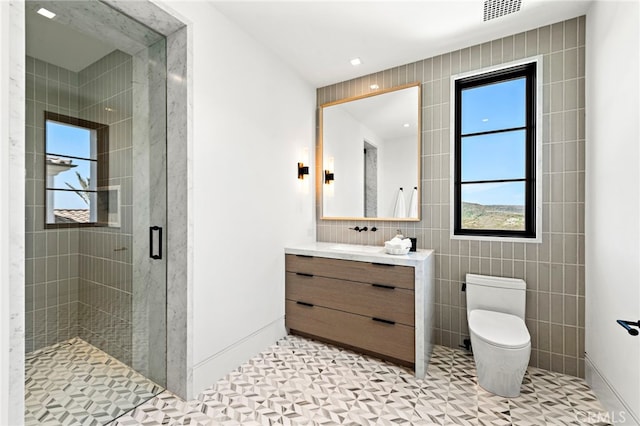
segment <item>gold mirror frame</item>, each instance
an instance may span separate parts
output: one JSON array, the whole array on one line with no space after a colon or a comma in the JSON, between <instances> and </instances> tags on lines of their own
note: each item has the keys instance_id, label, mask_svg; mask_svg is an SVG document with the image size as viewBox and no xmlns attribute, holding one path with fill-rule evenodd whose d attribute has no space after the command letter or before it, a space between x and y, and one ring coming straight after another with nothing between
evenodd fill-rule
<instances>
[{"instance_id":1,"label":"gold mirror frame","mask_svg":"<svg viewBox=\"0 0 640 426\"><path fill-rule=\"evenodd\" d=\"M318 152L316 180L316 184L319 197L321 220L353 220L417 222L421 220L421 205L422 201L421 186L422 173L421 166L422 114L422 105L421 82L415 82L387 89L379 90L366 94L347 98L330 102L320 105L318 114L319 118L318 139ZM417 209L418 213L417 217L392 217L340 216L325 216L325 199L329 185L335 184L340 177L340 172L334 173L333 167L325 164L324 153L324 132L325 134L324 123L325 109L334 106L396 92L416 87L417 89L417 116L416 143L417 147L415 160L417 169L417 181L414 186L417 190ZM413 188L410 187L404 194L408 206ZM325 176L334 182L329 183L325 183Z\"/></svg>"}]
</instances>

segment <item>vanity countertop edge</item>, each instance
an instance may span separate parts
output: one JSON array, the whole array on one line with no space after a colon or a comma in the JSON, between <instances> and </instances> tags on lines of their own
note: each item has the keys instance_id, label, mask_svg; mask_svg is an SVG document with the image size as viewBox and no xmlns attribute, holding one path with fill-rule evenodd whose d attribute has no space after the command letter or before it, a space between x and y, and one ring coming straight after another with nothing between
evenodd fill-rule
<instances>
[{"instance_id":1,"label":"vanity countertop edge","mask_svg":"<svg viewBox=\"0 0 640 426\"><path fill-rule=\"evenodd\" d=\"M435 251L428 249L420 249L415 252L410 252L405 255L393 255L385 253L383 247L379 246L372 246L349 244L320 242L309 243L289 246L285 247L285 253L290 254L306 256L324 257L328 258L378 263L384 263L405 266L416 266L429 258Z\"/></svg>"}]
</instances>

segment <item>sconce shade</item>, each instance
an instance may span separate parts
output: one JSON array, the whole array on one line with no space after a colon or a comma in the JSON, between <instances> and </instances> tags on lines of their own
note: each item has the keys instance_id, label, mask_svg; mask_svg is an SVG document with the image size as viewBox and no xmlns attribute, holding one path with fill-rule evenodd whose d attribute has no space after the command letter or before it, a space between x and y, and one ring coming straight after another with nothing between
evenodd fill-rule
<instances>
[{"instance_id":1,"label":"sconce shade","mask_svg":"<svg viewBox=\"0 0 640 426\"><path fill-rule=\"evenodd\" d=\"M309 168L308 166L304 166L304 164L300 162L296 163L298 164L297 167L298 179L304 179L304 176L309 174Z\"/></svg>"},{"instance_id":2,"label":"sconce shade","mask_svg":"<svg viewBox=\"0 0 640 426\"><path fill-rule=\"evenodd\" d=\"M325 184L330 184L333 180L334 182L334 173L329 171L330 170L325 170L324 173L325 181L324 179Z\"/></svg>"}]
</instances>

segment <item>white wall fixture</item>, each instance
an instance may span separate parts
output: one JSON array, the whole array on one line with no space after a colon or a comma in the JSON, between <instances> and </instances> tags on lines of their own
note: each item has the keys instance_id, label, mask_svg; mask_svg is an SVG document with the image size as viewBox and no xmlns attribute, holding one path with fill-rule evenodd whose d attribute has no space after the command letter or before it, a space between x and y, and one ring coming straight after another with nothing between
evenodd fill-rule
<instances>
[{"instance_id":1,"label":"white wall fixture","mask_svg":"<svg viewBox=\"0 0 640 426\"><path fill-rule=\"evenodd\" d=\"M640 317L640 286L638 280L640 273L640 222L637 217L640 203L640 172L637 166L640 153L639 99L640 49L640 6L638 2L614 2L598 1L593 3L587 14L586 53L586 118L586 161L585 274L586 278L585 337L587 368L587 379L603 402L607 403L611 418L604 421L635 425L640 424L640 337L631 335L615 321L620 319L634 321Z\"/></svg>"}]
</instances>

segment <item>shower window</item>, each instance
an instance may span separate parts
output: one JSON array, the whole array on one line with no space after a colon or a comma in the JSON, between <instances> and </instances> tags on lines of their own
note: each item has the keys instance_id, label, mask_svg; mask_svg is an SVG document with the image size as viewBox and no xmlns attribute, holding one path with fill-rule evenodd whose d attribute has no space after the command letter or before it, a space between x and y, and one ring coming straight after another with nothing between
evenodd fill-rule
<instances>
[{"instance_id":1,"label":"shower window","mask_svg":"<svg viewBox=\"0 0 640 426\"><path fill-rule=\"evenodd\" d=\"M58 227L93 226L109 223L109 214L108 197L100 197L101 188L108 184L108 126L102 124L45 111L45 182L46 228Z\"/></svg>"}]
</instances>

